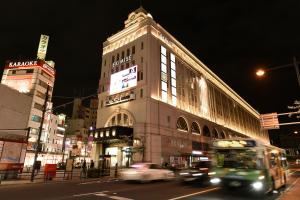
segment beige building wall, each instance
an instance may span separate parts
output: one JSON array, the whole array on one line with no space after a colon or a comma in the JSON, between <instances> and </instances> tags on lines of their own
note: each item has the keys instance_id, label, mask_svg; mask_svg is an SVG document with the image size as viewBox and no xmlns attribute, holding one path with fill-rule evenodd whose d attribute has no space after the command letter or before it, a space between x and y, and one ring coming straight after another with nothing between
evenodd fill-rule
<instances>
[{"instance_id":1,"label":"beige building wall","mask_svg":"<svg viewBox=\"0 0 300 200\"><path fill-rule=\"evenodd\" d=\"M258 139L265 143L269 143L268 134L260 130L259 118L260 114L254 109L190 52L169 33L153 20L152 16L142 8L130 13L125 23L125 29L110 37L103 44L103 52L101 74L99 85L99 103L97 117L97 128L107 127L113 125L129 126L133 128L134 138L139 138L145 147L144 160L157 163L170 162L170 156L175 156L193 153L192 141L208 144L216 137L250 137ZM119 94L113 95L109 94L111 74L134 65L138 65L138 71L143 73L143 79L137 82L137 86ZM168 89L168 96L167 103L163 101L161 95L161 46L167 49ZM176 62L177 105L172 105L170 79L170 53L175 54ZM123 52L127 53L127 49L130 49L131 61L114 66L112 59ZM201 82L205 82L207 95L205 109L200 106L201 100L191 100L190 95L200 98L203 91L199 89ZM136 97L130 101L107 105L110 99L114 99L123 94L130 93ZM129 115L134 123L124 124L122 120L118 123L112 123L112 119L120 113ZM177 122L180 117L186 120L188 130L178 130ZM191 125L194 121L199 127L201 133L195 134L191 132ZM208 129L210 136L204 136L204 129ZM135 54L131 53L134 46ZM185 96L180 90L185 90Z\"/></svg>"}]
</instances>

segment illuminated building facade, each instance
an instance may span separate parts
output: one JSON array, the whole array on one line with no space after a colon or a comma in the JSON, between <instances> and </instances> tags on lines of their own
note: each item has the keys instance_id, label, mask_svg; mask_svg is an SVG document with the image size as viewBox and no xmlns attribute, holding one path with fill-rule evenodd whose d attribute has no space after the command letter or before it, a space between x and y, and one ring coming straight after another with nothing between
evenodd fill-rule
<instances>
[{"instance_id":1,"label":"illuminated building facade","mask_svg":"<svg viewBox=\"0 0 300 200\"><path fill-rule=\"evenodd\" d=\"M210 142L216 138L249 137L258 139L265 143L269 143L268 133L260 128L259 113L254 109L187 49L160 25L153 20L152 16L143 9L140 8L130 14L125 22L125 28L107 39L103 44L102 68L99 84L97 129L92 132L96 144L94 150L94 160L98 159L99 155L110 155L112 164L124 165L128 162L149 161L157 163L162 163L166 162L177 165L185 165L193 160L195 155L203 154L208 150ZM122 127L129 127L132 133L130 134L121 130Z\"/></svg>"},{"instance_id":2,"label":"illuminated building facade","mask_svg":"<svg viewBox=\"0 0 300 200\"><path fill-rule=\"evenodd\" d=\"M44 120L43 129L41 137L41 145L42 143L41 152L46 151L46 144L49 137L49 126L52 114L52 105L51 100L55 78L54 61L34 60L31 61L9 61L6 63L2 78L1 83L10 87L20 92L32 97L31 107L27 127L31 128L29 136L25 164L32 165L33 160L31 159L34 155L34 151L37 147L37 142L39 129L42 118L42 114L43 106L46 96L47 85L49 84L49 94L47 105L47 109Z\"/></svg>"}]
</instances>

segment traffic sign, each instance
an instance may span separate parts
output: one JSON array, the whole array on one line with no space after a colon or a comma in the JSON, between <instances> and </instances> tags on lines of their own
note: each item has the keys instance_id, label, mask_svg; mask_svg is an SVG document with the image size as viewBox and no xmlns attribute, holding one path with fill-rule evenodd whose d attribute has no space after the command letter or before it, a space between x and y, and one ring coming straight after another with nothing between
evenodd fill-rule
<instances>
[{"instance_id":1,"label":"traffic sign","mask_svg":"<svg viewBox=\"0 0 300 200\"><path fill-rule=\"evenodd\" d=\"M269 113L267 114L261 114L260 119L261 127L264 129L279 129L279 124L278 117L277 113Z\"/></svg>"}]
</instances>

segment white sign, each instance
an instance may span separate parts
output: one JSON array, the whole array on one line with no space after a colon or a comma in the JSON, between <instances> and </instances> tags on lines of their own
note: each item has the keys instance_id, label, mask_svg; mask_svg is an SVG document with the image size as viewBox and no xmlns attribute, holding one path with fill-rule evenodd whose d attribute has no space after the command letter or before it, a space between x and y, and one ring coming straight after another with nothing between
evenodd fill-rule
<instances>
[{"instance_id":1,"label":"white sign","mask_svg":"<svg viewBox=\"0 0 300 200\"><path fill-rule=\"evenodd\" d=\"M20 62L10 62L8 66L9 67L11 68L16 67L22 67L33 66L37 66L38 62L37 64L37 61L24 61Z\"/></svg>"},{"instance_id":2,"label":"white sign","mask_svg":"<svg viewBox=\"0 0 300 200\"><path fill-rule=\"evenodd\" d=\"M131 61L132 56L130 55L128 56L124 57L126 58L121 58L121 59L114 62L113 62L112 66L114 67L123 63L127 63L127 62Z\"/></svg>"},{"instance_id":3,"label":"white sign","mask_svg":"<svg viewBox=\"0 0 300 200\"><path fill-rule=\"evenodd\" d=\"M110 94L114 94L128 90L128 89L137 85L137 66L134 66L129 68L113 74L111 75L110 90Z\"/></svg>"},{"instance_id":4,"label":"white sign","mask_svg":"<svg viewBox=\"0 0 300 200\"><path fill-rule=\"evenodd\" d=\"M41 35L38 49L37 56L38 59L45 60L47 49L49 38L49 36L45 35Z\"/></svg>"}]
</instances>

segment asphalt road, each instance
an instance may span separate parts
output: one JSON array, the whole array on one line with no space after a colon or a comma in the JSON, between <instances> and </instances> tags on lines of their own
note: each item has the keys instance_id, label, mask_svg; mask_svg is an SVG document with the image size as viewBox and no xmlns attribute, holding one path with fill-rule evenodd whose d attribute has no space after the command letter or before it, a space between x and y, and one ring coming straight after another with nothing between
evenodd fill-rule
<instances>
[{"instance_id":1,"label":"asphalt road","mask_svg":"<svg viewBox=\"0 0 300 200\"><path fill-rule=\"evenodd\" d=\"M135 183L128 183L123 181L113 180L107 181L92 181L83 183L79 182L61 182L41 184L32 184L8 186L0 186L0 199L3 200L28 199L33 200L37 199L42 200L66 200L70 199L75 200L83 199L86 200L95 199L108 200L112 199L119 200L129 200L133 199L152 200L168 199L169 200L183 199L200 200L211 200L226 199L230 200L247 199L258 199L257 197L246 194L228 193L223 193L219 188L210 186L203 186L194 184L188 185L184 185L176 181L167 181L147 183L143 184ZM277 199L284 190L282 188L277 194L269 195L263 198L266 200ZM300 170L290 176L289 183L291 183L300 177Z\"/></svg>"}]
</instances>

